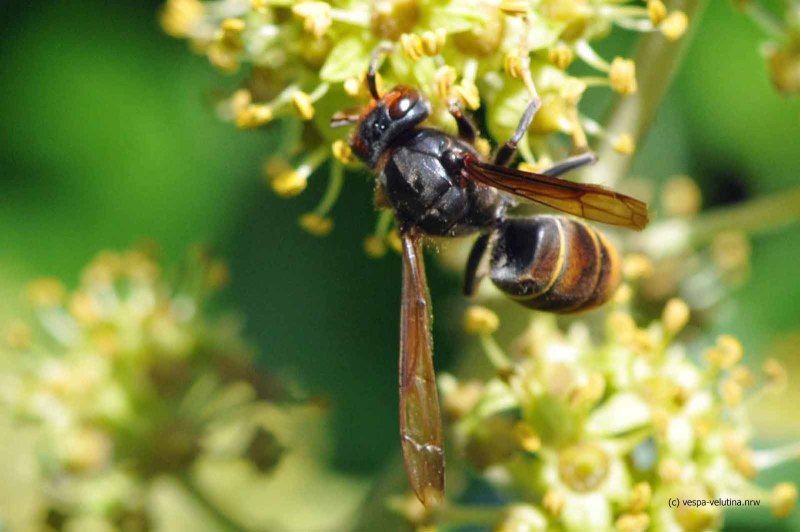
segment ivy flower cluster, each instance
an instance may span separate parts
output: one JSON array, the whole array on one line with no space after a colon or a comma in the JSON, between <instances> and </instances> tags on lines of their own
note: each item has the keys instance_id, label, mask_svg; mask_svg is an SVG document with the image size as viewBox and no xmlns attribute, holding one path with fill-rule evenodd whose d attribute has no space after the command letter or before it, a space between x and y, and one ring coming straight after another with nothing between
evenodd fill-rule
<instances>
[{"instance_id":1,"label":"ivy flower cluster","mask_svg":"<svg viewBox=\"0 0 800 532\"><path fill-rule=\"evenodd\" d=\"M264 165L269 183L278 195L289 197L302 193L314 172L331 158L327 191L317 207L300 218L300 225L313 234L324 235L334 227L329 214L342 187L343 167L354 162L343 131L330 128L331 115L343 109L363 106L369 97L364 78L372 50L382 43L391 43L393 50L382 64L380 85L408 84L420 89L432 103L431 125L450 131L457 129L447 107L455 100L468 110L482 109L486 132L497 142L509 138L530 98L541 98L542 106L519 148L525 165L534 170L562 157L566 152L586 150L590 137L607 137L604 127L580 110L580 102L587 89L604 86L623 96L637 92L636 64L626 57L603 58L592 45L615 28L643 32L660 32L668 42L679 39L687 28L688 18L682 11L669 11L661 0L630 2L616 0L458 1L419 2L414 0L344 1L225 0L212 2L196 0L167 0L161 15L162 26L170 35L188 39L193 49L204 54L222 72L234 73L247 66L242 86L219 105L221 115L242 128L260 128L280 118L291 118L285 129L286 145ZM373 256L385 253L392 219L380 217L364 248ZM633 136L624 132L609 139L619 153L630 155L635 149ZM570 74L574 61L584 63L587 74ZM488 152L490 143L481 139L478 148Z\"/></svg>"},{"instance_id":2,"label":"ivy flower cluster","mask_svg":"<svg viewBox=\"0 0 800 532\"><path fill-rule=\"evenodd\" d=\"M288 395L278 381L256 368L235 320L212 320L207 317L208 298L228 279L226 267L200 250L187 259L172 282L149 253L136 250L121 253L103 252L85 268L78 287L70 292L56 279L40 279L30 284L27 292L31 307L31 319L13 322L7 330L4 359L11 364L2 374L0 405L14 412L22 426L34 426L39 437L38 453L42 490L40 528L147 530L154 525L146 503L151 481L165 475L179 480L211 510L215 509L192 483L192 468L203 458L244 460L255 472L270 473L280 462L285 449L280 439L262 420L264 411L284 405Z\"/></svg>"},{"instance_id":3,"label":"ivy flower cluster","mask_svg":"<svg viewBox=\"0 0 800 532\"><path fill-rule=\"evenodd\" d=\"M659 319L645 326L638 326L619 297L615 309L607 315L603 341L594 342L584 321L576 321L565 334L551 317L536 316L508 352L502 349L493 337L500 319L486 307L470 307L464 321L468 331L479 336L497 375L487 382L459 380L449 374L440 380L445 411L453 421L454 441L470 467L493 487L502 506L494 508L452 505L431 514L409 511L408 516L421 522L469 522L472 515L479 525L490 525L501 531L524 530L624 530L715 530L722 527L724 508L745 505L748 498L769 506L777 517L790 515L798 498L796 484L783 482L767 490L752 482L757 472L798 457L800 444L769 450L753 450L747 412L766 394L786 386L786 373L778 362L769 359L758 375L742 363L743 349L737 338L722 335L698 357L675 339L689 320L690 308L680 299L669 300ZM705 501L709 504L689 505L688 500Z\"/></svg>"}]
</instances>

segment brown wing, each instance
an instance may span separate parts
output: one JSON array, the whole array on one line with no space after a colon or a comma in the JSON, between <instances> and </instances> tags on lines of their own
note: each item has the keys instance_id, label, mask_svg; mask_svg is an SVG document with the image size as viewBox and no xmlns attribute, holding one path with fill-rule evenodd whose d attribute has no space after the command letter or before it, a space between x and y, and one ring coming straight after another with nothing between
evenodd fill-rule
<instances>
[{"instance_id":1,"label":"brown wing","mask_svg":"<svg viewBox=\"0 0 800 532\"><path fill-rule=\"evenodd\" d=\"M648 213L646 204L633 198L596 185L577 183L549 176L519 170L483 162L473 156L466 156L465 161L465 172L468 177L484 184L529 200L546 205L555 209L591 220L638 230L644 229L648 222Z\"/></svg>"},{"instance_id":2,"label":"brown wing","mask_svg":"<svg viewBox=\"0 0 800 532\"><path fill-rule=\"evenodd\" d=\"M406 469L410 483L416 495L424 505L434 504L442 499L444 488L444 460L442 428L432 358L430 303L420 240L417 235L401 235L403 247L403 274L400 331L399 403L401 441Z\"/></svg>"}]
</instances>

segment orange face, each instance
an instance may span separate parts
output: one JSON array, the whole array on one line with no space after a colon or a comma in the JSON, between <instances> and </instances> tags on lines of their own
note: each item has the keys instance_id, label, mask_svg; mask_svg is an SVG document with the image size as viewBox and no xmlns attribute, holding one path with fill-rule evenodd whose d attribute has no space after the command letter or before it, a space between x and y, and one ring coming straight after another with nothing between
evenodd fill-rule
<instances>
[{"instance_id":1,"label":"orange face","mask_svg":"<svg viewBox=\"0 0 800 532\"><path fill-rule=\"evenodd\" d=\"M429 116L431 107L416 89L406 86L397 86L377 100L373 100L361 113L352 132L349 143L354 153L371 167L375 167L380 156L402 132L412 129Z\"/></svg>"}]
</instances>

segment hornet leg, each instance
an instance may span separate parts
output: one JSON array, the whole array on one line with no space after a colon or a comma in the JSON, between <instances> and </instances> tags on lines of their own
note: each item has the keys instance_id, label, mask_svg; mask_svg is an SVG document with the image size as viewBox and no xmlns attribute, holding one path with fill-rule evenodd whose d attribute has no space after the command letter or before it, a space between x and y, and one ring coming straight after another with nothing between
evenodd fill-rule
<instances>
[{"instance_id":1,"label":"hornet leg","mask_svg":"<svg viewBox=\"0 0 800 532\"><path fill-rule=\"evenodd\" d=\"M473 144L477 136L477 129L473 122L463 112L462 106L456 101L451 101L448 108L450 113L455 119L458 127L459 137L463 140L471 144Z\"/></svg>"},{"instance_id":2,"label":"hornet leg","mask_svg":"<svg viewBox=\"0 0 800 532\"><path fill-rule=\"evenodd\" d=\"M512 136L497 152L494 159L494 164L504 166L508 165L516 151L518 144L530 125L536 113L541 106L541 100L535 97L528 105L520 120L516 130Z\"/></svg>"},{"instance_id":3,"label":"hornet leg","mask_svg":"<svg viewBox=\"0 0 800 532\"><path fill-rule=\"evenodd\" d=\"M563 174L586 165L594 164L597 160L597 158L593 152L587 152L585 153L573 156L561 161L545 171L541 172L544 175L552 177L557 177Z\"/></svg>"},{"instance_id":4,"label":"hornet leg","mask_svg":"<svg viewBox=\"0 0 800 532\"><path fill-rule=\"evenodd\" d=\"M379 100L381 97L378 91L377 82L377 71L383 55L393 52L393 47L387 43L382 43L375 47L371 53L370 61L366 79L370 93L375 100Z\"/></svg>"},{"instance_id":5,"label":"hornet leg","mask_svg":"<svg viewBox=\"0 0 800 532\"><path fill-rule=\"evenodd\" d=\"M475 242L469 255L465 271L465 275L463 287L463 292L465 296L470 296L474 295L477 286L483 275L479 270L484 256L487 249L490 237L490 233L486 233L479 236Z\"/></svg>"}]
</instances>

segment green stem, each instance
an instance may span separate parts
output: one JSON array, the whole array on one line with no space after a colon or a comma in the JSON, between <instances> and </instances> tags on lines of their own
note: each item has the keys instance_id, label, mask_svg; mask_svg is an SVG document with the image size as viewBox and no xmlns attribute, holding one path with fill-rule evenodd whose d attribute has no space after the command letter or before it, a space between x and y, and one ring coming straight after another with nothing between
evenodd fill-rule
<instances>
[{"instance_id":1,"label":"green stem","mask_svg":"<svg viewBox=\"0 0 800 532\"><path fill-rule=\"evenodd\" d=\"M783 40L786 35L786 28L783 22L767 9L759 2L752 1L746 5L745 10L747 14L761 30L768 34L772 37L779 40Z\"/></svg>"},{"instance_id":2,"label":"green stem","mask_svg":"<svg viewBox=\"0 0 800 532\"><path fill-rule=\"evenodd\" d=\"M629 172L634 157L619 154L614 150L613 145L618 136L626 133L632 136L637 146L653 121L676 70L697 26L708 0L676 0L670 4L670 10L680 9L689 17L691 27L678 43L671 42L658 32L651 33L642 38L635 57L637 71L638 91L634 94L619 98L612 107L606 125L607 134L596 149L598 163L585 172L586 180L612 186Z\"/></svg>"},{"instance_id":3,"label":"green stem","mask_svg":"<svg viewBox=\"0 0 800 532\"><path fill-rule=\"evenodd\" d=\"M447 527L482 526L491 527L498 524L506 512L505 507L491 506L471 506L450 504L448 502L436 511L436 520L437 524Z\"/></svg>"},{"instance_id":4,"label":"green stem","mask_svg":"<svg viewBox=\"0 0 800 532\"><path fill-rule=\"evenodd\" d=\"M340 194L344 179L343 167L341 163L333 160L331 167L327 188L319 205L315 208L314 212L320 216L324 216L328 214L336 202Z\"/></svg>"},{"instance_id":5,"label":"green stem","mask_svg":"<svg viewBox=\"0 0 800 532\"><path fill-rule=\"evenodd\" d=\"M660 259L678 255L693 247L699 247L707 244L718 234L728 231L743 231L751 236L764 233L792 223L800 222L800 186L793 189L733 206L714 209L688 220L672 219L654 223L647 230L633 238L633 248L641 250L654 258Z\"/></svg>"},{"instance_id":6,"label":"green stem","mask_svg":"<svg viewBox=\"0 0 800 532\"><path fill-rule=\"evenodd\" d=\"M189 473L181 473L174 477L180 484L207 513L211 514L220 526L220 530L227 532L246 532L248 529L240 525L218 507L194 481Z\"/></svg>"},{"instance_id":7,"label":"green stem","mask_svg":"<svg viewBox=\"0 0 800 532\"><path fill-rule=\"evenodd\" d=\"M483 349L488 359L494 368L499 371L509 371L513 366L503 350L498 344L491 334L480 334L479 338Z\"/></svg>"},{"instance_id":8,"label":"green stem","mask_svg":"<svg viewBox=\"0 0 800 532\"><path fill-rule=\"evenodd\" d=\"M767 469L790 461L800 459L800 442L797 442L778 448L767 450L760 450L755 453L756 466L761 470Z\"/></svg>"},{"instance_id":9,"label":"green stem","mask_svg":"<svg viewBox=\"0 0 800 532\"><path fill-rule=\"evenodd\" d=\"M701 216L696 223L692 223L691 240L692 244L697 245L706 243L721 232L731 230L742 230L752 235L766 232L788 224L800 221L800 187L772 195L756 199L737 205L713 210Z\"/></svg>"}]
</instances>

